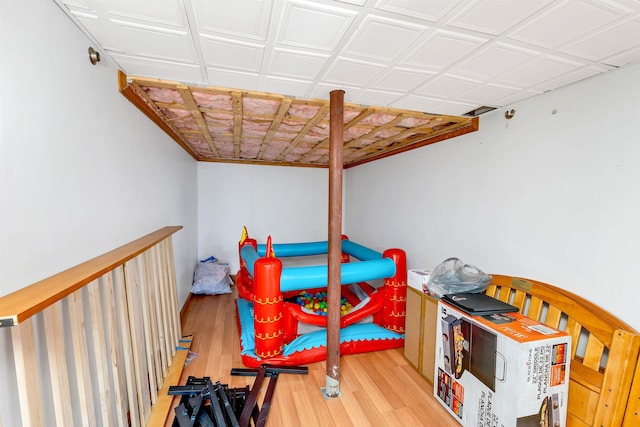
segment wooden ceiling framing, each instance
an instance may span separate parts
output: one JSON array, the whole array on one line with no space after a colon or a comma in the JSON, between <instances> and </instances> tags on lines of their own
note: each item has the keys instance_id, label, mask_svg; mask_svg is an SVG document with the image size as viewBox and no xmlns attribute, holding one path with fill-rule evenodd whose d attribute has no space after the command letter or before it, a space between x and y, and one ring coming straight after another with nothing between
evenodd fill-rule
<instances>
[{"instance_id":1,"label":"wooden ceiling framing","mask_svg":"<svg viewBox=\"0 0 640 427\"><path fill-rule=\"evenodd\" d=\"M194 158L199 161L314 167L328 168L329 164L329 100L301 99L275 94L214 87L188 86L182 83L127 76L119 71L119 88L122 94L170 136ZM343 159L345 168L351 167L478 130L478 118L432 114L414 111L344 103L344 116Z\"/></svg>"}]
</instances>

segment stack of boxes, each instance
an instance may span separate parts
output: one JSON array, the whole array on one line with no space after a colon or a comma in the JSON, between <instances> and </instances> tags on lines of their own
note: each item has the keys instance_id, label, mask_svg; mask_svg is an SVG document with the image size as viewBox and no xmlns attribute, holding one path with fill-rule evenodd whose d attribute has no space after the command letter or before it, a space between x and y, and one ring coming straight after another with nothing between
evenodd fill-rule
<instances>
[{"instance_id":1,"label":"stack of boxes","mask_svg":"<svg viewBox=\"0 0 640 427\"><path fill-rule=\"evenodd\" d=\"M565 427L566 423L571 337L565 333L516 313L505 313L482 316L472 316L429 295L426 288L431 271L419 270L408 270L407 310L404 355L411 365L433 385L436 398L462 426L530 427Z\"/></svg>"},{"instance_id":2,"label":"stack of boxes","mask_svg":"<svg viewBox=\"0 0 640 427\"><path fill-rule=\"evenodd\" d=\"M471 316L439 300L436 342L434 393L437 399L463 426L550 427L565 427L566 422L571 336L516 313L509 313Z\"/></svg>"}]
</instances>

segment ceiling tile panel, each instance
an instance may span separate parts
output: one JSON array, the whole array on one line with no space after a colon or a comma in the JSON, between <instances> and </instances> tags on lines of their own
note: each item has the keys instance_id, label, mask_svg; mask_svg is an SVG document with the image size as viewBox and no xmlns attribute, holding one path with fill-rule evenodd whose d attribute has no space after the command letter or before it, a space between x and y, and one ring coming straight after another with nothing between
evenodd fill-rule
<instances>
[{"instance_id":1,"label":"ceiling tile panel","mask_svg":"<svg viewBox=\"0 0 640 427\"><path fill-rule=\"evenodd\" d=\"M161 26L138 21L129 21L101 16L97 19L88 19L84 16L78 16L79 21L89 29L96 37L100 38L102 47L108 50L147 57L177 61L196 63L196 57L192 39L187 29L174 27Z\"/></svg>"},{"instance_id":2,"label":"ceiling tile panel","mask_svg":"<svg viewBox=\"0 0 640 427\"><path fill-rule=\"evenodd\" d=\"M314 87L309 96L309 98L326 100L330 99L330 95L331 91L336 90L344 90L344 98L345 102L350 102L357 103L357 96L360 92L361 88L357 86L353 86L346 84L338 84L320 83Z\"/></svg>"},{"instance_id":3,"label":"ceiling tile panel","mask_svg":"<svg viewBox=\"0 0 640 427\"><path fill-rule=\"evenodd\" d=\"M90 9L94 9L93 5L91 4L95 3L91 0L58 0L58 3L63 4L68 7L72 10L75 8L81 8L89 10Z\"/></svg>"},{"instance_id":4,"label":"ceiling tile panel","mask_svg":"<svg viewBox=\"0 0 640 427\"><path fill-rule=\"evenodd\" d=\"M404 58L399 61L402 65L418 67L423 67L427 70L442 71L483 45L489 39L468 36L458 33L438 30L429 35L423 40Z\"/></svg>"},{"instance_id":5,"label":"ceiling tile panel","mask_svg":"<svg viewBox=\"0 0 640 427\"><path fill-rule=\"evenodd\" d=\"M602 62L608 64L618 67L620 67L640 62L640 47L634 47L619 54L613 55L609 57L603 58Z\"/></svg>"},{"instance_id":6,"label":"ceiling tile panel","mask_svg":"<svg viewBox=\"0 0 640 427\"><path fill-rule=\"evenodd\" d=\"M103 0L99 2L92 1L88 2L111 16L116 16L167 25L171 25L185 28L187 24L182 0Z\"/></svg>"},{"instance_id":7,"label":"ceiling tile panel","mask_svg":"<svg viewBox=\"0 0 640 427\"><path fill-rule=\"evenodd\" d=\"M555 89L593 76L608 70L604 67L598 66L585 66L544 82L540 85L532 88L540 93L546 91Z\"/></svg>"},{"instance_id":8,"label":"ceiling tile panel","mask_svg":"<svg viewBox=\"0 0 640 427\"><path fill-rule=\"evenodd\" d=\"M551 49L583 36L624 16L623 11L604 4L590 1L570 1L561 3L547 10L510 34L511 38Z\"/></svg>"},{"instance_id":9,"label":"ceiling tile panel","mask_svg":"<svg viewBox=\"0 0 640 427\"><path fill-rule=\"evenodd\" d=\"M259 90L259 76L257 73L241 72L233 70L215 68L213 67L207 67L208 84L211 85L229 88L252 90Z\"/></svg>"},{"instance_id":10,"label":"ceiling tile panel","mask_svg":"<svg viewBox=\"0 0 640 427\"><path fill-rule=\"evenodd\" d=\"M459 101L449 101L445 100L437 106L435 111L437 111L441 114L455 115L459 116L464 115L478 107L478 104L472 104L466 103Z\"/></svg>"},{"instance_id":11,"label":"ceiling tile panel","mask_svg":"<svg viewBox=\"0 0 640 427\"><path fill-rule=\"evenodd\" d=\"M388 19L376 16L368 16L355 32L353 36L344 49L342 53L363 57L369 59L385 61L391 61L395 59L415 41L426 29L426 27L404 23L400 21Z\"/></svg>"},{"instance_id":12,"label":"ceiling tile panel","mask_svg":"<svg viewBox=\"0 0 640 427\"><path fill-rule=\"evenodd\" d=\"M280 20L281 24L278 42L285 45L319 50L331 52L335 49L356 17L356 12L307 2L289 1L284 11L284 15Z\"/></svg>"},{"instance_id":13,"label":"ceiling tile panel","mask_svg":"<svg viewBox=\"0 0 640 427\"><path fill-rule=\"evenodd\" d=\"M398 100L398 99L405 94L401 93L381 90L371 89L367 89L360 91L357 101L359 104L368 105L375 105L388 106L392 105L394 101Z\"/></svg>"},{"instance_id":14,"label":"ceiling tile panel","mask_svg":"<svg viewBox=\"0 0 640 427\"><path fill-rule=\"evenodd\" d=\"M460 0L432 0L428 1L420 0L379 0L375 5L376 9L387 11L410 17L414 17L433 22L439 21L448 13L460 3Z\"/></svg>"},{"instance_id":15,"label":"ceiling tile panel","mask_svg":"<svg viewBox=\"0 0 640 427\"><path fill-rule=\"evenodd\" d=\"M451 97L456 98L462 93L469 91L479 83L477 81L466 79L451 75L443 74L431 80L427 83L414 91L422 95L446 99Z\"/></svg>"},{"instance_id":16,"label":"ceiling tile panel","mask_svg":"<svg viewBox=\"0 0 640 427\"><path fill-rule=\"evenodd\" d=\"M236 40L231 40L206 36L202 36L202 47L205 60L207 66L220 67L253 72L258 72L261 66L264 48L264 46L255 44L240 42Z\"/></svg>"},{"instance_id":17,"label":"ceiling tile panel","mask_svg":"<svg viewBox=\"0 0 640 427\"><path fill-rule=\"evenodd\" d=\"M561 58L549 56L543 56L529 62L524 66L516 68L512 72L501 75L496 81L501 84L515 86L523 88L534 86L544 87L543 82L551 80L585 66L585 63L581 63L573 61L569 61Z\"/></svg>"},{"instance_id":18,"label":"ceiling tile panel","mask_svg":"<svg viewBox=\"0 0 640 427\"><path fill-rule=\"evenodd\" d=\"M435 75L435 73L429 73L413 69L394 68L373 84L372 88L390 91L402 92L406 92L410 91L417 86Z\"/></svg>"},{"instance_id":19,"label":"ceiling tile panel","mask_svg":"<svg viewBox=\"0 0 640 427\"><path fill-rule=\"evenodd\" d=\"M282 76L289 76L295 78L312 80L316 78L326 63L330 55L322 54L318 54L310 52L286 49L278 48L274 48L272 54L268 71L271 74Z\"/></svg>"},{"instance_id":20,"label":"ceiling tile panel","mask_svg":"<svg viewBox=\"0 0 640 427\"><path fill-rule=\"evenodd\" d=\"M375 77L384 69L384 65L344 58L337 58L329 68L323 77L323 80L338 84L344 83L358 87L364 86Z\"/></svg>"},{"instance_id":21,"label":"ceiling tile panel","mask_svg":"<svg viewBox=\"0 0 640 427\"><path fill-rule=\"evenodd\" d=\"M272 93L279 93L287 96L298 97L302 98L308 96L307 91L308 93L311 82L307 80L299 80L288 78L272 76L265 76L262 90Z\"/></svg>"},{"instance_id":22,"label":"ceiling tile panel","mask_svg":"<svg viewBox=\"0 0 640 427\"><path fill-rule=\"evenodd\" d=\"M198 25L200 31L219 33L262 41L266 40L271 12L272 0L220 0L216 1L206 0L192 0Z\"/></svg>"},{"instance_id":23,"label":"ceiling tile panel","mask_svg":"<svg viewBox=\"0 0 640 427\"><path fill-rule=\"evenodd\" d=\"M202 75L201 67L197 65L167 61L128 55L110 51L110 55L121 68L128 70L128 74L135 76L143 76L176 81L187 82L204 83Z\"/></svg>"},{"instance_id":24,"label":"ceiling tile panel","mask_svg":"<svg viewBox=\"0 0 640 427\"><path fill-rule=\"evenodd\" d=\"M500 106L513 104L518 102L541 94L543 92L532 90L523 90L507 96L501 99L495 100L494 105Z\"/></svg>"},{"instance_id":25,"label":"ceiling tile panel","mask_svg":"<svg viewBox=\"0 0 640 427\"><path fill-rule=\"evenodd\" d=\"M473 90L469 91L462 95L461 99L468 102L470 104L492 106L494 106L496 100L518 93L521 88L514 88L490 84L485 84L487 85L476 86Z\"/></svg>"},{"instance_id":26,"label":"ceiling tile panel","mask_svg":"<svg viewBox=\"0 0 640 427\"><path fill-rule=\"evenodd\" d=\"M572 54L581 56L592 60L597 61L623 53L623 52L637 48L640 40L640 19L628 21L601 31L567 47L564 51Z\"/></svg>"},{"instance_id":27,"label":"ceiling tile panel","mask_svg":"<svg viewBox=\"0 0 640 427\"><path fill-rule=\"evenodd\" d=\"M431 113L435 111L439 111L438 106L442 103L443 99L431 98L422 96L414 95L409 95L400 99L392 104L393 108L398 108L418 111Z\"/></svg>"},{"instance_id":28,"label":"ceiling tile panel","mask_svg":"<svg viewBox=\"0 0 640 427\"><path fill-rule=\"evenodd\" d=\"M512 0L483 0L465 3L465 7L454 15L447 23L455 27L463 28L483 33L494 35L498 35L503 33L510 28L524 20L551 2L551 0L535 0L520 1L516 3Z\"/></svg>"},{"instance_id":29,"label":"ceiling tile panel","mask_svg":"<svg viewBox=\"0 0 640 427\"><path fill-rule=\"evenodd\" d=\"M503 43L495 43L479 51L457 65L451 68L451 72L458 75L470 78L484 81L492 79L501 74L504 74L528 61L539 53L531 50L527 50Z\"/></svg>"},{"instance_id":30,"label":"ceiling tile panel","mask_svg":"<svg viewBox=\"0 0 640 427\"><path fill-rule=\"evenodd\" d=\"M363 6L367 1L368 0L336 0L342 3L345 3L359 6Z\"/></svg>"}]
</instances>

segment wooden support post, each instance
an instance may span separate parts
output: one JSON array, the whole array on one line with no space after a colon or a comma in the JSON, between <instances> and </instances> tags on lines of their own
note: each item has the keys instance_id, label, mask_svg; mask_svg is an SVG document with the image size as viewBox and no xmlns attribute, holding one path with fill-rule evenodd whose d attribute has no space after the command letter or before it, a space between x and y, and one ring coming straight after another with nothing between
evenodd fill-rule
<instances>
[{"instance_id":1,"label":"wooden support post","mask_svg":"<svg viewBox=\"0 0 640 427\"><path fill-rule=\"evenodd\" d=\"M340 90L335 90L330 93L330 149L329 180L329 205L328 268L327 311L327 344L326 367L326 381L325 394L327 398L340 397L340 392L339 376L340 372L340 319L342 239L342 183L343 161L344 91Z\"/></svg>"}]
</instances>

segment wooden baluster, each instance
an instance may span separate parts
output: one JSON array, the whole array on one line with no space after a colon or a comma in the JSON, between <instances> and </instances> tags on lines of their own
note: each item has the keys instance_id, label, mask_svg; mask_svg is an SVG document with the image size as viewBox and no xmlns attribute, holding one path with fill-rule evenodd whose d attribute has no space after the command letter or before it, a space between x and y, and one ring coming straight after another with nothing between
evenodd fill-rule
<instances>
[{"instance_id":1,"label":"wooden baluster","mask_svg":"<svg viewBox=\"0 0 640 427\"><path fill-rule=\"evenodd\" d=\"M140 414L141 408L136 391L137 387L136 372L135 363L133 355L133 347L134 335L132 334L133 326L131 325L129 313L130 312L127 294L124 266L120 266L114 270L114 285L115 285L118 322L120 326L120 334L122 341L123 369L124 368L128 397L131 427L138 427L145 424L140 422Z\"/></svg>"},{"instance_id":2,"label":"wooden baluster","mask_svg":"<svg viewBox=\"0 0 640 427\"><path fill-rule=\"evenodd\" d=\"M149 301L149 279L148 268L146 260L146 252L135 258L138 264L138 270L140 298L140 306L142 318L142 328L144 339L144 353L146 360L150 395L151 397L151 404L155 404L157 400L157 382L156 378L159 371L156 358L157 355L156 348L154 324L151 319L151 313Z\"/></svg>"},{"instance_id":3,"label":"wooden baluster","mask_svg":"<svg viewBox=\"0 0 640 427\"><path fill-rule=\"evenodd\" d=\"M171 351L172 357L175 356L175 347L178 343L181 335L179 329L179 322L177 321L176 304L177 300L175 286L175 280L172 276L172 266L173 261L170 244L170 239L166 239L160 242L162 254L162 265L161 270L162 270L166 280L165 284L167 299L167 311L165 314L165 318L170 328L170 334L168 338L171 341L172 345Z\"/></svg>"},{"instance_id":4,"label":"wooden baluster","mask_svg":"<svg viewBox=\"0 0 640 427\"><path fill-rule=\"evenodd\" d=\"M43 311L43 316L46 340L47 354L51 379L52 395L56 424L59 426L68 426L73 425L73 416L67 362L65 345L65 336L62 317L62 301L59 301Z\"/></svg>"},{"instance_id":5,"label":"wooden baluster","mask_svg":"<svg viewBox=\"0 0 640 427\"><path fill-rule=\"evenodd\" d=\"M39 385L41 382L38 376L38 369L34 330L33 321L33 317L23 321L17 326L12 327L11 332L20 406L23 425L37 427L43 425L43 420Z\"/></svg>"},{"instance_id":6,"label":"wooden baluster","mask_svg":"<svg viewBox=\"0 0 640 427\"><path fill-rule=\"evenodd\" d=\"M89 302L90 312L90 324L92 332L92 340L94 353L97 385L100 396L100 406L98 411L101 416L103 426L113 426L115 422L111 389L113 389L111 382L109 354L106 346L105 337L105 327L103 319L102 300L99 280L97 279L87 285L87 294Z\"/></svg>"},{"instance_id":7,"label":"wooden baluster","mask_svg":"<svg viewBox=\"0 0 640 427\"><path fill-rule=\"evenodd\" d=\"M169 278L169 287L171 299L170 309L172 314L174 329L173 334L174 341L177 345L182 335L178 306L178 300L176 278L174 259L174 254L172 240L170 237L164 240L164 241L168 248L167 253L168 259L167 259Z\"/></svg>"},{"instance_id":8,"label":"wooden baluster","mask_svg":"<svg viewBox=\"0 0 640 427\"><path fill-rule=\"evenodd\" d=\"M162 388L162 363L160 356L160 349L158 329L158 324L155 313L153 290L153 266L151 263L151 248L144 253L140 255L143 267L141 271L143 278L142 294L147 310L145 331L149 339L147 343L147 360L149 367L154 372L151 393L151 402L155 404L158 399L158 390Z\"/></svg>"},{"instance_id":9,"label":"wooden baluster","mask_svg":"<svg viewBox=\"0 0 640 427\"><path fill-rule=\"evenodd\" d=\"M80 410L81 421L84 426L96 426L96 421L93 392L91 381L91 373L87 348L87 341L83 303L82 291L81 289L71 294L67 299L69 304L69 315L73 348L74 361L76 369L78 392L78 400L77 404Z\"/></svg>"},{"instance_id":10,"label":"wooden baluster","mask_svg":"<svg viewBox=\"0 0 640 427\"><path fill-rule=\"evenodd\" d=\"M127 297L127 301L134 368L135 389L137 393L138 406L140 410L139 416L140 424L145 425L150 412L151 400L149 381L149 370L147 364L143 314L141 309L142 303L141 286L139 272L138 259L135 258L125 263L125 286Z\"/></svg>"},{"instance_id":11,"label":"wooden baluster","mask_svg":"<svg viewBox=\"0 0 640 427\"><path fill-rule=\"evenodd\" d=\"M115 425L123 427L128 425L127 416L127 407L124 394L125 370L121 350L117 320L115 286L112 271L103 276L102 280L103 290L103 304L105 308L104 316L105 316L108 346L110 355L109 358L112 376L113 396L115 403Z\"/></svg>"},{"instance_id":12,"label":"wooden baluster","mask_svg":"<svg viewBox=\"0 0 640 427\"><path fill-rule=\"evenodd\" d=\"M166 275L162 268L162 256L160 243L153 247L155 268L157 280L157 286L155 287L158 297L157 305L160 324L162 331L162 352L165 362L165 366L167 367L171 366L172 362L170 355L171 353L170 322L168 322L168 294L166 280ZM166 367L163 372L163 377L167 376Z\"/></svg>"},{"instance_id":13,"label":"wooden baluster","mask_svg":"<svg viewBox=\"0 0 640 427\"><path fill-rule=\"evenodd\" d=\"M169 269L167 259L168 258L166 240L164 240L157 245L159 249L159 270L161 273L161 280L163 303L163 310L164 324L166 329L167 353L171 355L171 360L175 355L176 351L175 347L177 343L175 339L175 319L171 310L172 300L172 292L170 288Z\"/></svg>"}]
</instances>

